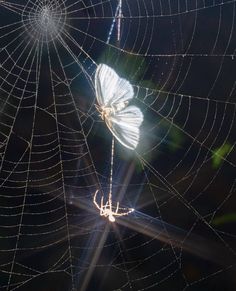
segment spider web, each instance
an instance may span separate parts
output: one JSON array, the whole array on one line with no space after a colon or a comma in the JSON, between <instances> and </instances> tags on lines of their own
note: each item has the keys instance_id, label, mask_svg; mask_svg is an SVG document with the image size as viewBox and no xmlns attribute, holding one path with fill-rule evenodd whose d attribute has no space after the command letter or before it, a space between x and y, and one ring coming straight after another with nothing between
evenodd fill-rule
<instances>
[{"instance_id":1,"label":"spider web","mask_svg":"<svg viewBox=\"0 0 236 291\"><path fill-rule=\"evenodd\" d=\"M187 290L235 290L234 274L235 270L235 120L235 50L236 46L235 25L236 1L218 0L122 0L122 14L118 16L119 0L52 0L20 1L0 1L0 81L1 85L0 98L1 105L0 122L0 177L1 181L0 204L0 269L1 275L0 290ZM94 193L99 190L100 195L108 196L110 166L111 134L100 118L95 108L94 73L99 63L106 63L133 85L135 92L134 103L142 110L144 117L139 145L136 151L130 151L115 143L113 182L113 199L120 202L121 206L136 209L128 216L117 218L115 225L101 217L93 202ZM120 40L117 42L118 26L120 21Z\"/></svg>"}]
</instances>

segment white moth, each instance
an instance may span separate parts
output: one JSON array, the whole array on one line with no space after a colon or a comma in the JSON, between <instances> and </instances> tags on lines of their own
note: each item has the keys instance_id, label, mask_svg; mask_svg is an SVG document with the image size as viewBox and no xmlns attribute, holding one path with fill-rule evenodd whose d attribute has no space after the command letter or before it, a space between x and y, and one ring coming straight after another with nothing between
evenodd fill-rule
<instances>
[{"instance_id":1,"label":"white moth","mask_svg":"<svg viewBox=\"0 0 236 291\"><path fill-rule=\"evenodd\" d=\"M97 109L101 115L101 117L105 122L108 127L117 140L124 146L128 148L133 150L137 147L139 140L140 132L139 128L143 120L143 115L141 111L138 107L132 105L128 105L129 101L134 97L134 93L133 88L130 83L126 80L119 77L117 73L111 68L104 64L100 64L97 68L95 76L95 86L96 96L98 104Z\"/></svg>"}]
</instances>

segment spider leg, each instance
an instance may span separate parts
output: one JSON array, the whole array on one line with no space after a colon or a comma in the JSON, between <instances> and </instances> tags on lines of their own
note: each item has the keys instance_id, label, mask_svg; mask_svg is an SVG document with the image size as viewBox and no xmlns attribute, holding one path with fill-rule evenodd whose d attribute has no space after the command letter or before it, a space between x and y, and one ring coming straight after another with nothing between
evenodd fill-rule
<instances>
[{"instance_id":1,"label":"spider leg","mask_svg":"<svg viewBox=\"0 0 236 291\"><path fill-rule=\"evenodd\" d=\"M104 206L103 201L104 203L104 198L102 195L101 199L100 210L100 215L103 216L104 216Z\"/></svg>"},{"instance_id":2,"label":"spider leg","mask_svg":"<svg viewBox=\"0 0 236 291\"><path fill-rule=\"evenodd\" d=\"M115 214L118 214L119 210L119 202L117 202L117 206L115 212Z\"/></svg>"},{"instance_id":3,"label":"spider leg","mask_svg":"<svg viewBox=\"0 0 236 291\"><path fill-rule=\"evenodd\" d=\"M100 208L100 207L97 202L96 199L97 201L97 195L98 191L97 189L94 195L93 200L93 201L95 205L99 210Z\"/></svg>"},{"instance_id":4,"label":"spider leg","mask_svg":"<svg viewBox=\"0 0 236 291\"><path fill-rule=\"evenodd\" d=\"M103 206L103 214L106 218L109 214L109 209L110 207L109 202L108 200L105 204L105 206Z\"/></svg>"},{"instance_id":5,"label":"spider leg","mask_svg":"<svg viewBox=\"0 0 236 291\"><path fill-rule=\"evenodd\" d=\"M98 204L97 199L97 195L99 191L100 190L96 190L95 194L94 192L93 202L95 205L98 210L99 208L100 214L100 216L108 217L108 218L111 222L115 222L116 218L115 220L116 215L118 217L125 216L129 214L135 210L132 208L120 208L120 204L118 201L114 207L112 204L112 200L110 199L107 200L105 204L104 203L104 197L103 195L101 196L100 205Z\"/></svg>"}]
</instances>

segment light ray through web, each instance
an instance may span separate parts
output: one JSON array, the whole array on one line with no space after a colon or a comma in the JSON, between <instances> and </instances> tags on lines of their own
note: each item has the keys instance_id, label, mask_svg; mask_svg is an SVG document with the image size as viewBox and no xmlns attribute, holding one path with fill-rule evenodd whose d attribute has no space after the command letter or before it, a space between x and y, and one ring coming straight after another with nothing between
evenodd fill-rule
<instances>
[{"instance_id":1,"label":"light ray through web","mask_svg":"<svg viewBox=\"0 0 236 291\"><path fill-rule=\"evenodd\" d=\"M236 1L174 1L150 0L20 1L0 1L0 104L0 154L1 162L0 183L1 187L0 200L0 253L1 289L7 290L91 290L183 290L214 289L216 283L222 290L234 288L233 273L235 269L235 108L236 104L235 97L235 21ZM140 142L136 152L126 151L116 141L113 168L110 161L111 147L111 136L95 108L94 74L99 63L105 63L131 83L135 91L134 104L141 108L144 115ZM93 196L96 191L106 200L112 186L113 199L122 207L136 210L127 216L119 217L114 225L102 218L93 203Z\"/></svg>"}]
</instances>

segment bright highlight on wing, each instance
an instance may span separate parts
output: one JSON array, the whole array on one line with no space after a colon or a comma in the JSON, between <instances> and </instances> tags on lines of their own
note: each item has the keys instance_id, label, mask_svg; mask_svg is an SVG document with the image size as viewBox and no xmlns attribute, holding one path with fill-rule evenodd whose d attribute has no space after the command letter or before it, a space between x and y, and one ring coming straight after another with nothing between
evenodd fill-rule
<instances>
[{"instance_id":1,"label":"bright highlight on wing","mask_svg":"<svg viewBox=\"0 0 236 291\"><path fill-rule=\"evenodd\" d=\"M133 88L127 80L120 78L114 70L108 66L104 64L100 64L96 70L95 79L95 84L96 96L98 104L97 108L100 113L102 118L106 123L108 127L112 133L121 144L126 147L133 150L137 147L139 140L140 132L139 128L143 120L143 115L141 111L138 107L134 106L128 106L128 102L133 98L134 94Z\"/></svg>"}]
</instances>

